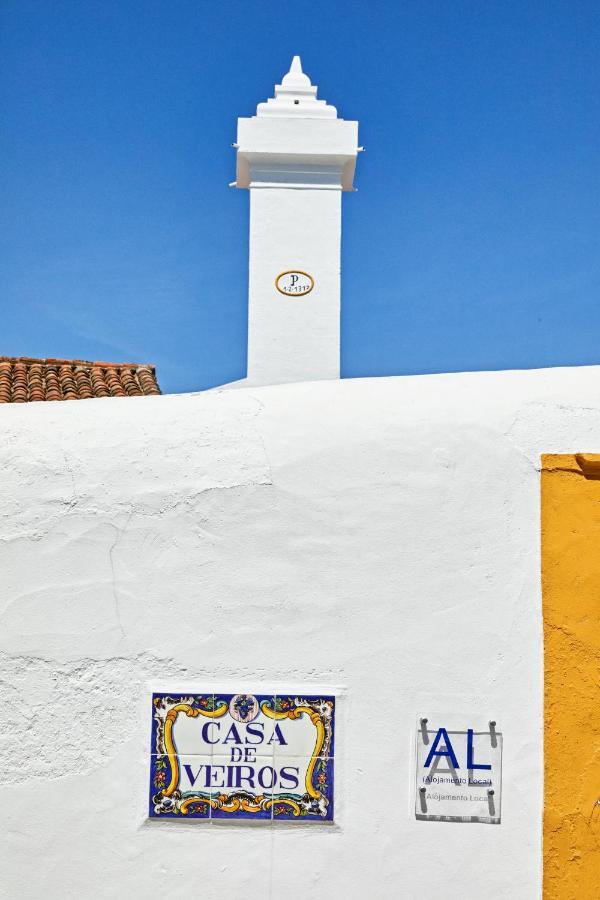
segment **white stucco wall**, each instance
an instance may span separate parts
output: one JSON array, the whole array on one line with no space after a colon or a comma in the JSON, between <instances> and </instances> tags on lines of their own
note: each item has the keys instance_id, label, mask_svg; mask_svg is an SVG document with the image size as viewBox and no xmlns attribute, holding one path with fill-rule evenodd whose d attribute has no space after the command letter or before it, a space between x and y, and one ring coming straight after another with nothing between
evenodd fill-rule
<instances>
[{"instance_id":1,"label":"white stucco wall","mask_svg":"<svg viewBox=\"0 0 600 900\"><path fill-rule=\"evenodd\" d=\"M313 379L337 379L340 373L340 272L342 191L337 189L250 188L248 365L248 384L272 384ZM308 272L314 280L314 289L304 297L285 296L276 289L275 280L279 274L292 269Z\"/></svg>"},{"instance_id":2,"label":"white stucco wall","mask_svg":"<svg viewBox=\"0 0 600 900\"><path fill-rule=\"evenodd\" d=\"M0 407L0 533L2 689L2 893L13 900L48 898L277 898L505 898L529 900L540 895L542 774L542 674L538 524L539 452L595 449L600 431L600 368L324 382L206 394ZM148 685L247 681L346 685L336 784L338 824L286 828L144 821L149 723L139 712ZM504 789L501 826L414 821L413 756L415 717L431 709L495 717L504 735Z\"/></svg>"}]
</instances>

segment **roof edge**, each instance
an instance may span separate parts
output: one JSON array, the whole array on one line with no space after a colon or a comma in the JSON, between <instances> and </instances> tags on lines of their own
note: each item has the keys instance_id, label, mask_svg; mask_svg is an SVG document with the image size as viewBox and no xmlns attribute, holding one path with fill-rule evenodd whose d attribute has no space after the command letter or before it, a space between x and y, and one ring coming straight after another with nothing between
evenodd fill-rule
<instances>
[{"instance_id":1,"label":"roof edge","mask_svg":"<svg viewBox=\"0 0 600 900\"><path fill-rule=\"evenodd\" d=\"M45 358L38 358L23 356L0 356L0 362L48 365L75 365L91 367L112 368L147 368L155 371L156 367L154 363L92 361L79 359Z\"/></svg>"}]
</instances>

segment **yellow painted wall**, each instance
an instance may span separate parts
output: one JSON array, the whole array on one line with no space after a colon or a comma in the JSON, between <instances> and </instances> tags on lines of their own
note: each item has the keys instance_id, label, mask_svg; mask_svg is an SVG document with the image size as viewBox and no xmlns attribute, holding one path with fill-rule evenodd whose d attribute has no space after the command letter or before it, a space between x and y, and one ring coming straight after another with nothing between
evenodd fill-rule
<instances>
[{"instance_id":1,"label":"yellow painted wall","mask_svg":"<svg viewBox=\"0 0 600 900\"><path fill-rule=\"evenodd\" d=\"M542 459L542 572L545 661L545 725L544 900L600 900L600 696L600 456L578 455L545 455Z\"/></svg>"}]
</instances>

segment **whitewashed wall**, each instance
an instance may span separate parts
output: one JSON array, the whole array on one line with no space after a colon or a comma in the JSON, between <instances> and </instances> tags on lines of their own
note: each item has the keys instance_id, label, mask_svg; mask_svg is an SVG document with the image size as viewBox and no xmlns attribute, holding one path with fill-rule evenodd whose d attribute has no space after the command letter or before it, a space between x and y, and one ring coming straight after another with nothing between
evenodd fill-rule
<instances>
[{"instance_id":1,"label":"whitewashed wall","mask_svg":"<svg viewBox=\"0 0 600 900\"><path fill-rule=\"evenodd\" d=\"M542 772L542 672L538 534L538 453L596 448L600 425L600 368L327 382L194 395L0 407L0 532L2 688L2 888L11 900L50 898L315 898L534 898L540 895ZM234 680L243 689L246 679L347 685L348 700L337 746L339 824L284 828L144 822L148 721L139 717L147 681L179 683ZM432 708L494 716L504 734L504 794L501 826L416 822L414 816L412 760L415 716Z\"/></svg>"},{"instance_id":2,"label":"whitewashed wall","mask_svg":"<svg viewBox=\"0 0 600 900\"><path fill-rule=\"evenodd\" d=\"M340 372L340 295L341 191L281 188L251 188L250 197L248 363L248 382L252 384L270 384L299 381L309 377L315 379L338 379ZM309 273L314 280L314 289L304 297L284 296L276 290L275 281L279 274L291 268Z\"/></svg>"}]
</instances>

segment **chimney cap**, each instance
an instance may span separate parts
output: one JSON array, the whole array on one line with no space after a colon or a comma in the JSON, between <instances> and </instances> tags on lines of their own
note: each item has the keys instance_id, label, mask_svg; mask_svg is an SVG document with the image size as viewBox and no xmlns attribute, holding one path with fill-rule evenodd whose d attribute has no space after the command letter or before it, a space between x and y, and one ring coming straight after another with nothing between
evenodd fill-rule
<instances>
[{"instance_id":1,"label":"chimney cap","mask_svg":"<svg viewBox=\"0 0 600 900\"><path fill-rule=\"evenodd\" d=\"M275 97L268 99L266 103L260 103L257 108L257 116L307 118L337 118L337 111L335 107L329 105L323 100L317 100L317 87L312 84L309 76L303 72L300 56L294 55L289 70L283 78L281 84L275 85Z\"/></svg>"}]
</instances>

